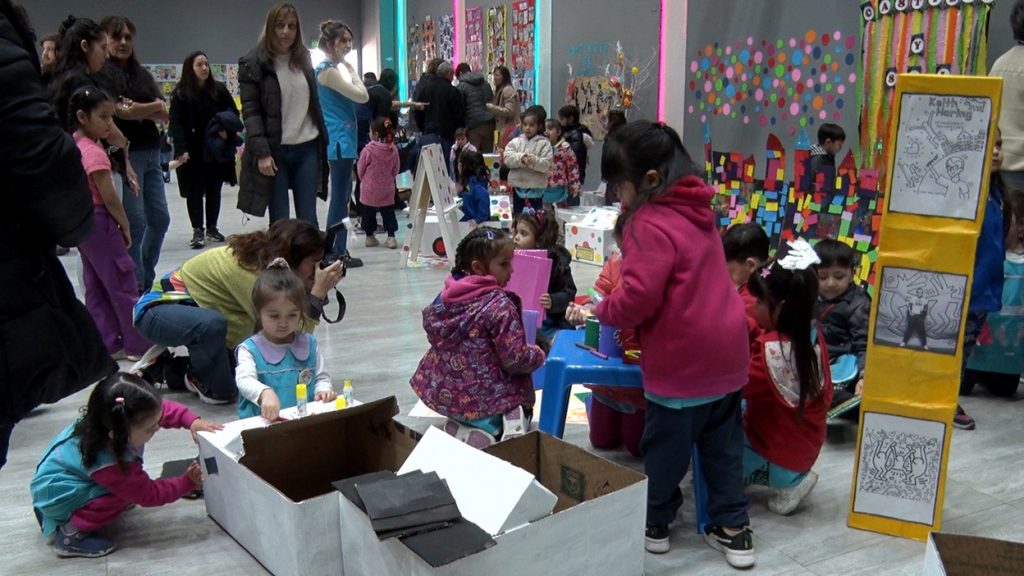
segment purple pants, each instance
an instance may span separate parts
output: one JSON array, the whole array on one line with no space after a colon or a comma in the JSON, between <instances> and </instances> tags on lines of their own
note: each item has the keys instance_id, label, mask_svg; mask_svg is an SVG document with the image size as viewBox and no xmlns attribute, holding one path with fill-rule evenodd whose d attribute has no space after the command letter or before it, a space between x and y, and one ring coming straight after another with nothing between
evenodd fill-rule
<instances>
[{"instance_id":1,"label":"purple pants","mask_svg":"<svg viewBox=\"0 0 1024 576\"><path fill-rule=\"evenodd\" d=\"M81 532L93 532L111 524L124 512L130 503L112 494L108 494L91 500L84 506L73 513L70 519L71 524Z\"/></svg>"},{"instance_id":2,"label":"purple pants","mask_svg":"<svg viewBox=\"0 0 1024 576\"><path fill-rule=\"evenodd\" d=\"M122 350L128 355L142 355L151 346L133 325L132 316L133 307L139 297L133 262L128 252L121 232L113 216L101 205L95 205L94 209L95 225L94 231L79 246L83 269L86 307L92 315L108 351L112 354Z\"/></svg>"}]
</instances>

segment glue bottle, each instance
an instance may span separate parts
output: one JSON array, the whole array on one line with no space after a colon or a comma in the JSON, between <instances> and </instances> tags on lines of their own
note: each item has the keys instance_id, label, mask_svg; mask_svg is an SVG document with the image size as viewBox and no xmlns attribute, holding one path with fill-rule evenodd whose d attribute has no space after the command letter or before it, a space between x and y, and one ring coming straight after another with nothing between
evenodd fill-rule
<instances>
[{"instance_id":1,"label":"glue bottle","mask_svg":"<svg viewBox=\"0 0 1024 576\"><path fill-rule=\"evenodd\" d=\"M353 397L353 389L351 380L343 380L343 388L342 395L346 401L346 405L351 405Z\"/></svg>"},{"instance_id":2,"label":"glue bottle","mask_svg":"<svg viewBox=\"0 0 1024 576\"><path fill-rule=\"evenodd\" d=\"M296 386L296 402L297 412L299 416L303 416L307 415L307 385L304 383L298 383Z\"/></svg>"}]
</instances>

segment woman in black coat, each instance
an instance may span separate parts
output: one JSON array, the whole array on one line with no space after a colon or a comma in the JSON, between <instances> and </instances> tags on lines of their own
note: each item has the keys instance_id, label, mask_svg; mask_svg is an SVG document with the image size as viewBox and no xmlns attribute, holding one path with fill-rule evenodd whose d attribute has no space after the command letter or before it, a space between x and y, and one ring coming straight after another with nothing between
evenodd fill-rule
<instances>
[{"instance_id":1,"label":"woman in black coat","mask_svg":"<svg viewBox=\"0 0 1024 576\"><path fill-rule=\"evenodd\" d=\"M234 160L222 162L212 156L206 142L206 134L211 122L221 112L231 113L237 118L238 110L226 86L212 78L207 55L200 51L191 53L184 61L181 78L171 96L170 122L169 131L174 147L174 156L181 164L176 170L181 195L186 198L189 216L193 231L191 245L193 249L203 248L205 241L223 242L225 238L217 229L221 203L221 189L224 182L236 183ZM225 130L224 139L229 138Z\"/></svg>"},{"instance_id":2,"label":"woman in black coat","mask_svg":"<svg viewBox=\"0 0 1024 576\"><path fill-rule=\"evenodd\" d=\"M3 288L0 309L0 465L5 464L12 427L40 403L53 403L86 387L116 370L89 313L77 298L63 268L54 253L54 245L76 246L93 230L93 209L91 195L76 145L57 120L43 88L31 31L22 13L11 0L0 0L0 84L5 87L0 93L0 180L5 208L0 214L0 284Z\"/></svg>"},{"instance_id":3,"label":"woman in black coat","mask_svg":"<svg viewBox=\"0 0 1024 576\"><path fill-rule=\"evenodd\" d=\"M293 194L296 217L317 225L316 198L327 199L329 168L327 157L327 137L309 53L303 45L297 10L291 3L277 3L269 11L257 47L239 60L239 87L246 141L242 159L238 208L248 214L261 217L269 210L271 223L289 217L289 189Z\"/></svg>"}]
</instances>

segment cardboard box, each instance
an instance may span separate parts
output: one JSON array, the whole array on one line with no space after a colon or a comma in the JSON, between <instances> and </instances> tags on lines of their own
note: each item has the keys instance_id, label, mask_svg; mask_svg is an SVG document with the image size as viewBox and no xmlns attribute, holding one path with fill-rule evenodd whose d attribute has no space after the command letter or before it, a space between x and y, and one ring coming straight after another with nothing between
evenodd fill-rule
<instances>
[{"instance_id":1,"label":"cardboard box","mask_svg":"<svg viewBox=\"0 0 1024 576\"><path fill-rule=\"evenodd\" d=\"M494 193L490 195L490 210L491 220L490 222L504 229L510 228L512 221L512 199L506 194Z\"/></svg>"},{"instance_id":2,"label":"cardboard box","mask_svg":"<svg viewBox=\"0 0 1024 576\"><path fill-rule=\"evenodd\" d=\"M478 460L459 462L460 457L435 453L411 456L403 470L417 464L447 469L442 478L451 470L463 470L457 478L446 478L464 517L498 530L495 546L438 568L430 566L398 540L379 541L366 514L339 494L346 576L401 575L405 576L472 575L502 576L606 574L620 576L640 576L644 570L644 541L647 479L641 474L608 461L554 437L536 431L496 444L482 451L504 462L486 464L496 470L509 465L522 469L501 485L478 481L487 473ZM527 522L549 503L544 493L557 497L553 514ZM524 483L523 470L537 479ZM467 499L463 489L473 490L476 495ZM466 476L471 477L468 488L462 484Z\"/></svg>"},{"instance_id":3,"label":"cardboard box","mask_svg":"<svg viewBox=\"0 0 1024 576\"><path fill-rule=\"evenodd\" d=\"M391 420L398 412L397 400L390 398L337 411L329 404L310 402L311 411L320 413L268 426L267 421L259 417L228 423L222 432L200 434L200 457L205 475L204 496L208 514L215 521L269 571L278 576L343 575L342 546L338 497L330 482L378 470L397 470L412 451L420 435ZM283 418L295 417L295 408L282 411Z\"/></svg>"},{"instance_id":4,"label":"cardboard box","mask_svg":"<svg viewBox=\"0 0 1024 576\"><path fill-rule=\"evenodd\" d=\"M436 212L431 208L425 216L423 231L420 246L420 255L428 257L437 257L444 258L446 255L446 248L442 237L441 230ZM461 222L459 224L460 237L464 237L471 229L467 222ZM458 213L461 218L461 211Z\"/></svg>"},{"instance_id":5,"label":"cardboard box","mask_svg":"<svg viewBox=\"0 0 1024 576\"><path fill-rule=\"evenodd\" d=\"M923 571L923 576L1007 576L1024 574L1024 543L1012 542L973 536L932 532L929 536L926 548Z\"/></svg>"},{"instance_id":6,"label":"cardboard box","mask_svg":"<svg viewBox=\"0 0 1024 576\"><path fill-rule=\"evenodd\" d=\"M576 223L565 225L565 246L574 260L591 264L602 266L609 255L613 253L617 248L613 232L615 224L619 214L617 210L608 208L591 208L587 215Z\"/></svg>"}]
</instances>

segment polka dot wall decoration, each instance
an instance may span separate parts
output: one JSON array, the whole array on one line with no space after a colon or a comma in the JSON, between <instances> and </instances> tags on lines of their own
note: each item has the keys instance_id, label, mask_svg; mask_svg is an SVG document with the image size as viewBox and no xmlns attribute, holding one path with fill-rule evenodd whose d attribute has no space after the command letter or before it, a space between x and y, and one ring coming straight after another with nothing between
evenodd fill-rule
<instances>
[{"instance_id":1,"label":"polka dot wall decoration","mask_svg":"<svg viewBox=\"0 0 1024 576\"><path fill-rule=\"evenodd\" d=\"M705 45L688 63L687 78L687 113L705 122L714 117L764 127L795 135L800 128L827 122L843 123L844 119L857 117L856 84L858 77L858 43L856 37L836 30L822 31L809 30L799 37L771 39L748 37L728 44L716 42Z\"/></svg>"}]
</instances>

